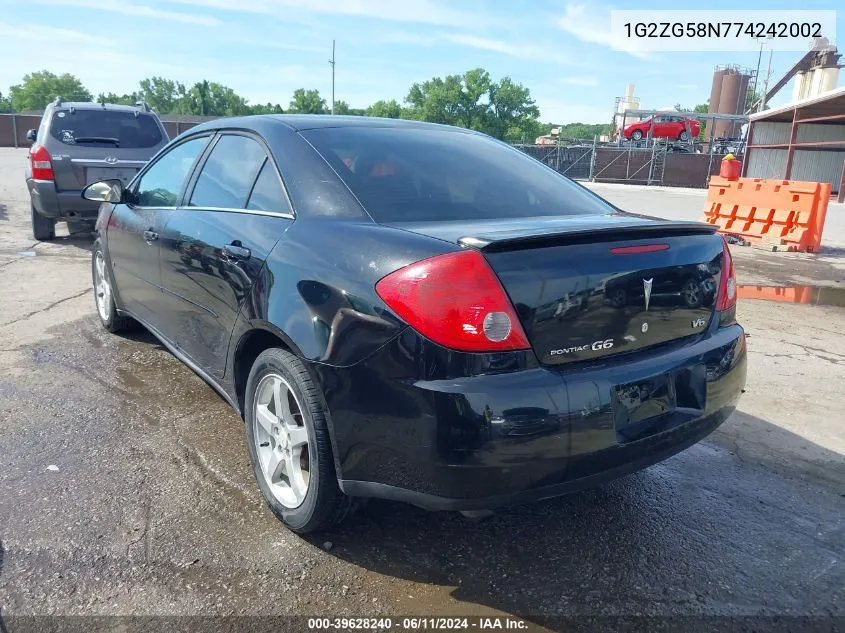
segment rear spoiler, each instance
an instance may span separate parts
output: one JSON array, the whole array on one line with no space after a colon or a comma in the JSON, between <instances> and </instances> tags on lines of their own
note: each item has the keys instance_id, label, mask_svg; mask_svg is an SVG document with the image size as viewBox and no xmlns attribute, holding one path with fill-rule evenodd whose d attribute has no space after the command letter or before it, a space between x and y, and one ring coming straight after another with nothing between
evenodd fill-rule
<instances>
[{"instance_id":1,"label":"rear spoiler","mask_svg":"<svg viewBox=\"0 0 845 633\"><path fill-rule=\"evenodd\" d=\"M520 229L488 232L480 235L460 237L458 242L462 247L489 252L563 245L628 240L649 239L659 237L674 237L690 235L704 235L716 233L716 227L707 223L668 221L653 221L646 223L639 221L633 221L629 223L622 222L597 227L575 226L568 228L557 227L547 230Z\"/></svg>"}]
</instances>

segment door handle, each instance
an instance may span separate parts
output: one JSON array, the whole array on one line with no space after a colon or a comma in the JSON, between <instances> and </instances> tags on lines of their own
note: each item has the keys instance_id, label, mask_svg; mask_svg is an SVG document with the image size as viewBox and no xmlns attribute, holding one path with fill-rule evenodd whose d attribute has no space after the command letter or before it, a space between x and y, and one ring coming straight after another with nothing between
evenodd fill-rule
<instances>
[{"instance_id":1,"label":"door handle","mask_svg":"<svg viewBox=\"0 0 845 633\"><path fill-rule=\"evenodd\" d=\"M237 241L234 242L223 247L223 251L224 257L230 261L234 262L248 260L251 256L251 252L249 248L244 247Z\"/></svg>"},{"instance_id":2,"label":"door handle","mask_svg":"<svg viewBox=\"0 0 845 633\"><path fill-rule=\"evenodd\" d=\"M152 242L158 240L159 236L158 233L152 231L152 230L144 231L144 239L147 244L152 244Z\"/></svg>"}]
</instances>

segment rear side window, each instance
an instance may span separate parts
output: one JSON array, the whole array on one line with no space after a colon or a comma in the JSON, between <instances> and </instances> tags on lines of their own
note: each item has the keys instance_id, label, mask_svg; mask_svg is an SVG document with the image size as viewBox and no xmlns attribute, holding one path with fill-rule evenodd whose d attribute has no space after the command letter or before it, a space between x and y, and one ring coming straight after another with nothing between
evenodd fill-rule
<instances>
[{"instance_id":1,"label":"rear side window","mask_svg":"<svg viewBox=\"0 0 845 633\"><path fill-rule=\"evenodd\" d=\"M243 209L255 179L265 160L266 153L263 147L255 140L244 136L226 135L219 139L202 168L188 206Z\"/></svg>"},{"instance_id":2,"label":"rear side window","mask_svg":"<svg viewBox=\"0 0 845 633\"><path fill-rule=\"evenodd\" d=\"M189 140L174 147L161 156L142 176L137 186L136 193L137 205L147 207L175 207L185 181L197 158L208 142L209 137L200 137Z\"/></svg>"},{"instance_id":3,"label":"rear side window","mask_svg":"<svg viewBox=\"0 0 845 633\"><path fill-rule=\"evenodd\" d=\"M289 212L290 208L283 192L280 180L268 159L262 168L256 181L248 202L247 208L252 210Z\"/></svg>"},{"instance_id":4,"label":"rear side window","mask_svg":"<svg viewBox=\"0 0 845 633\"><path fill-rule=\"evenodd\" d=\"M72 111L68 109L54 112L50 127L50 135L65 144L91 147L152 148L165 140L155 117L149 114L126 111L87 109L76 109Z\"/></svg>"},{"instance_id":5,"label":"rear side window","mask_svg":"<svg viewBox=\"0 0 845 633\"><path fill-rule=\"evenodd\" d=\"M311 129L301 132L332 166L374 219L379 222L426 221L449 221L608 213L614 210L599 198L525 154L485 136L446 130L376 127Z\"/></svg>"}]
</instances>

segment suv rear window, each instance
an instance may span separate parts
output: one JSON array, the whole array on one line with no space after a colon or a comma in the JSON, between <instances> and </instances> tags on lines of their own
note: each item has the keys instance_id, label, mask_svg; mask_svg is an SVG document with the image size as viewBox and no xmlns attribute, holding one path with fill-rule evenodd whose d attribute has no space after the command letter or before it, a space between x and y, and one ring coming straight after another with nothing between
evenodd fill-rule
<instances>
[{"instance_id":1,"label":"suv rear window","mask_svg":"<svg viewBox=\"0 0 845 633\"><path fill-rule=\"evenodd\" d=\"M53 114L50 130L51 136L65 144L93 147L150 148L162 143L162 133L155 117L149 114L126 111L83 109L76 109L72 112L68 110L59 110Z\"/></svg>"},{"instance_id":2,"label":"suv rear window","mask_svg":"<svg viewBox=\"0 0 845 633\"><path fill-rule=\"evenodd\" d=\"M598 197L527 155L487 136L445 130L378 127L348 127L305 130L301 132L331 165L376 222L446 221L570 215L603 214L613 210Z\"/></svg>"}]
</instances>

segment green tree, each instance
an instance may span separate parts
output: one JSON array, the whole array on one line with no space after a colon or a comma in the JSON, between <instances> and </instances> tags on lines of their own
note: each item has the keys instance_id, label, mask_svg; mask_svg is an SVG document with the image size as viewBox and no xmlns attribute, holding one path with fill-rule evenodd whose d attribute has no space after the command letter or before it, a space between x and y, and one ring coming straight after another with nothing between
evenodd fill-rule
<instances>
[{"instance_id":1,"label":"green tree","mask_svg":"<svg viewBox=\"0 0 845 633\"><path fill-rule=\"evenodd\" d=\"M400 118L403 113L403 108L396 100L392 99L388 101L382 100L377 101L368 107L365 112L366 116L388 118Z\"/></svg>"},{"instance_id":2,"label":"green tree","mask_svg":"<svg viewBox=\"0 0 845 633\"><path fill-rule=\"evenodd\" d=\"M283 114L284 112L283 108L278 104L273 104L269 102L266 105L258 104L251 106L249 106L250 114Z\"/></svg>"},{"instance_id":3,"label":"green tree","mask_svg":"<svg viewBox=\"0 0 845 633\"><path fill-rule=\"evenodd\" d=\"M131 105L133 106L142 99L141 95L136 92L120 95L111 92L107 93L101 93L97 97L97 103L103 103L125 105Z\"/></svg>"},{"instance_id":4,"label":"green tree","mask_svg":"<svg viewBox=\"0 0 845 633\"><path fill-rule=\"evenodd\" d=\"M514 141L530 138L533 142L541 128L538 120L539 110L530 95L529 89L513 82L510 77L505 77L495 84L491 84L489 91L490 109L486 119L486 132L498 138Z\"/></svg>"},{"instance_id":5,"label":"green tree","mask_svg":"<svg viewBox=\"0 0 845 633\"><path fill-rule=\"evenodd\" d=\"M2 92L0 92L0 113L11 112L11 102L9 98L3 96Z\"/></svg>"},{"instance_id":6,"label":"green tree","mask_svg":"<svg viewBox=\"0 0 845 633\"><path fill-rule=\"evenodd\" d=\"M327 108L325 99L321 98L318 90L307 90L300 88L294 91L289 107L288 112L300 114L325 114L329 112Z\"/></svg>"},{"instance_id":7,"label":"green tree","mask_svg":"<svg viewBox=\"0 0 845 633\"><path fill-rule=\"evenodd\" d=\"M366 112L364 109L356 108L351 108L348 103L342 100L336 100L335 103L335 114L341 115L364 116Z\"/></svg>"},{"instance_id":8,"label":"green tree","mask_svg":"<svg viewBox=\"0 0 845 633\"><path fill-rule=\"evenodd\" d=\"M140 96L149 107L160 114L167 114L174 113L178 110L177 106L177 102L179 98L179 87L185 88L180 84L172 80L156 76L154 76L140 81Z\"/></svg>"},{"instance_id":9,"label":"green tree","mask_svg":"<svg viewBox=\"0 0 845 633\"><path fill-rule=\"evenodd\" d=\"M451 75L413 84L406 98L409 108L409 118L460 126L484 132L501 139L521 140L534 134L540 129L538 120L539 111L530 95L529 89L506 77L497 82L492 81L488 72L480 67L458 75Z\"/></svg>"},{"instance_id":10,"label":"green tree","mask_svg":"<svg viewBox=\"0 0 845 633\"><path fill-rule=\"evenodd\" d=\"M595 136L609 135L611 131L611 124L595 124L571 123L565 125L559 126L561 138L571 139L592 140Z\"/></svg>"},{"instance_id":11,"label":"green tree","mask_svg":"<svg viewBox=\"0 0 845 633\"><path fill-rule=\"evenodd\" d=\"M92 96L77 77L67 73L61 75L57 75L45 70L24 75L21 83L10 87L10 100L12 110L20 112L36 110L41 110L58 96L67 101L92 101Z\"/></svg>"}]
</instances>

